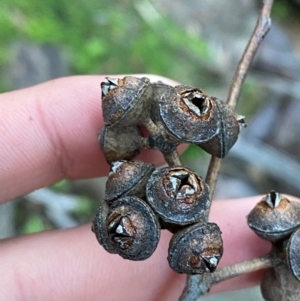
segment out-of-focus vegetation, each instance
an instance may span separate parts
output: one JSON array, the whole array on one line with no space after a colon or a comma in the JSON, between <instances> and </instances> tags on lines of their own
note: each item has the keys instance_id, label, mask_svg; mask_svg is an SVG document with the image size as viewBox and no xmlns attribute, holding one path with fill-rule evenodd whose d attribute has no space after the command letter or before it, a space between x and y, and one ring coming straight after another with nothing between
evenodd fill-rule
<instances>
[{"instance_id":1,"label":"out-of-focus vegetation","mask_svg":"<svg viewBox=\"0 0 300 301\"><path fill-rule=\"evenodd\" d=\"M27 1L19 0L2 0L0 15L0 34L2 49L0 56L0 65L6 63L9 58L10 43L16 40L32 41L36 43L57 45L66 51L72 70L73 74L83 74L100 73L104 74L123 73L154 73L189 82L201 73L201 63L210 59L210 52L205 43L200 37L189 34L162 16L146 1L130 1L118 0L114 1L102 0L79 1L63 0L40 1L36 0Z\"/></svg>"},{"instance_id":2,"label":"out-of-focus vegetation","mask_svg":"<svg viewBox=\"0 0 300 301\"><path fill-rule=\"evenodd\" d=\"M287 22L287 23L291 22L291 18L294 19L298 19L300 10L299 6L299 2L297 3L298 0L276 0L278 1L274 1L272 12L273 17L283 22Z\"/></svg>"},{"instance_id":3,"label":"out-of-focus vegetation","mask_svg":"<svg viewBox=\"0 0 300 301\"><path fill-rule=\"evenodd\" d=\"M36 0L27 1L19 0L2 0L0 14L0 37L1 41L0 64L0 70L5 70L9 64L15 58L11 56L14 41L44 45L58 46L66 55L72 74L92 74L99 73L103 74L148 73L158 74L175 79L184 83L195 84L200 82L210 85L200 67L212 59L210 50L205 42L199 37L187 32L163 16L147 1L118 0L114 1L102 0L79 1L63 0L40 1ZM22 233L30 233L55 227L44 213L43 207L31 204L27 205L20 201L17 212L17 232ZM86 221L95 212L95 201L88 196L83 195L79 208L72 214L80 222ZM64 193L72 193L70 183L64 180L53 186L55 190ZM1 78L0 85L1 91L13 88L12 84Z\"/></svg>"},{"instance_id":4,"label":"out-of-focus vegetation","mask_svg":"<svg viewBox=\"0 0 300 301\"><path fill-rule=\"evenodd\" d=\"M21 41L47 46L48 45L59 47L66 55L72 74L98 74L153 73L172 78L186 84L195 85L207 88L216 85L218 80L213 73L202 72L214 59L214 52L201 37L183 29L156 10L148 0L117 0L113 1L103 0L76 1L64 0L41 1L35 0L26 1L22 0L2 0L0 14L0 38L1 42L0 61L0 72L6 69L10 62L15 59L11 56L14 42ZM27 206L21 202L17 211L17 227L19 233L27 233L54 228L53 223L47 219L43 207L31 204ZM72 215L80 222L88 221L95 210L96 203L89 195L82 195L82 201ZM291 11L285 1L275 1L274 15L281 20L287 19L290 15ZM72 193L72 188L70 182L63 180L53 186L53 189L62 193ZM254 100L257 92L249 80L244 87L243 94ZM188 161L195 160L195 156L201 152L198 147L191 147L185 154L184 159ZM0 92L12 88L5 78L0 76Z\"/></svg>"}]
</instances>

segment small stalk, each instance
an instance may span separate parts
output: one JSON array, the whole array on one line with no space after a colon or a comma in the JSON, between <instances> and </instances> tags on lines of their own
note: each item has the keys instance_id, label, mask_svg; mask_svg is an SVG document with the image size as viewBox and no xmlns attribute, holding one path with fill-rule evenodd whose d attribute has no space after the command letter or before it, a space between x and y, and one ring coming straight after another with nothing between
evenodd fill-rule
<instances>
[{"instance_id":1,"label":"small stalk","mask_svg":"<svg viewBox=\"0 0 300 301\"><path fill-rule=\"evenodd\" d=\"M191 301L196 300L202 295L208 293L212 286L222 281L230 279L241 275L247 273L249 273L268 268L273 267L278 264L278 259L276 262L274 255L271 253L264 256L232 265L230 266L223 267L210 274L206 273L199 276L196 282L192 281L189 287L187 286L184 291L187 296L186 301ZM199 294L193 294L196 290ZM187 290L190 289L190 291Z\"/></svg>"},{"instance_id":2,"label":"small stalk","mask_svg":"<svg viewBox=\"0 0 300 301\"><path fill-rule=\"evenodd\" d=\"M166 162L169 166L177 166L182 165L179 155L176 149L172 152L168 153L163 153L164 158Z\"/></svg>"}]
</instances>

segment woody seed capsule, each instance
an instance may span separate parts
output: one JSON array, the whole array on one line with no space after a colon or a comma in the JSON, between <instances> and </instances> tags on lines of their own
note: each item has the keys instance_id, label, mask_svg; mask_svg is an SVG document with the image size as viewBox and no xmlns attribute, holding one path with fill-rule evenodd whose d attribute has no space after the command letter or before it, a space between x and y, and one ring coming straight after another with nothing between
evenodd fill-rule
<instances>
[{"instance_id":1,"label":"woody seed capsule","mask_svg":"<svg viewBox=\"0 0 300 301\"><path fill-rule=\"evenodd\" d=\"M208 140L215 136L219 132L218 124L218 117L216 111L216 106L212 99L200 89L187 86L177 86L174 88L171 87L165 90L164 94L159 98L159 112L160 118L167 131L181 142L200 143Z\"/></svg>"},{"instance_id":2,"label":"woody seed capsule","mask_svg":"<svg viewBox=\"0 0 300 301\"><path fill-rule=\"evenodd\" d=\"M152 111L152 115L157 120L158 114L167 131L177 139L182 142L187 142L196 144L212 155L216 156L221 158L225 156L237 140L240 129L240 122L244 121L228 106L224 103L216 98L210 97L201 89L181 85L174 88L161 85L157 89L163 94L158 98L159 104L159 109L155 105Z\"/></svg>"},{"instance_id":3,"label":"woody seed capsule","mask_svg":"<svg viewBox=\"0 0 300 301\"><path fill-rule=\"evenodd\" d=\"M145 197L146 184L151 174L155 168L153 164L141 162L141 161L136 160L134 161L116 161L112 163L110 172L106 183L105 196L105 201L111 203L115 200L121 197L126 196L135 196L141 198Z\"/></svg>"},{"instance_id":4,"label":"woody seed capsule","mask_svg":"<svg viewBox=\"0 0 300 301\"><path fill-rule=\"evenodd\" d=\"M291 201L275 191L272 191L258 203L248 216L248 226L259 236L264 239L269 240L274 242L280 240L287 238L296 228L300 226L300 206L299 202Z\"/></svg>"},{"instance_id":5,"label":"woody seed capsule","mask_svg":"<svg viewBox=\"0 0 300 301\"><path fill-rule=\"evenodd\" d=\"M105 126L100 132L98 137L99 141L100 147L108 163L115 161L122 160L130 160L139 154L142 146L142 134L138 126L131 126L119 128L120 127L113 127Z\"/></svg>"},{"instance_id":6,"label":"woody seed capsule","mask_svg":"<svg viewBox=\"0 0 300 301\"><path fill-rule=\"evenodd\" d=\"M239 116L231 110L232 109L219 99L212 97L212 99L216 106L216 114L218 117L218 130L217 134L207 141L203 142L197 143L197 145L210 154L217 157L222 158L226 155L237 140L240 130L240 124L244 124L243 116Z\"/></svg>"},{"instance_id":7,"label":"woody seed capsule","mask_svg":"<svg viewBox=\"0 0 300 301\"><path fill-rule=\"evenodd\" d=\"M297 280L300 281L300 229L297 229L291 236L289 239L288 244L286 249L287 251L287 262L289 269Z\"/></svg>"},{"instance_id":8,"label":"woody seed capsule","mask_svg":"<svg viewBox=\"0 0 300 301\"><path fill-rule=\"evenodd\" d=\"M208 272L214 272L223 254L223 242L221 236L221 232L218 226L214 223L199 223L188 227L174 234L170 242L168 260L171 268L178 273L195 274L202 274Z\"/></svg>"},{"instance_id":9,"label":"woody seed capsule","mask_svg":"<svg viewBox=\"0 0 300 301\"><path fill-rule=\"evenodd\" d=\"M98 241L104 248L107 252L114 254L116 253L115 247L113 246L108 237L108 234L106 228L107 216L109 208L107 203L105 201L101 201L100 205L94 218L92 221L92 230L95 234Z\"/></svg>"},{"instance_id":10,"label":"woody seed capsule","mask_svg":"<svg viewBox=\"0 0 300 301\"><path fill-rule=\"evenodd\" d=\"M138 78L130 76L127 76L122 79L117 79L107 78L107 82L101 82L102 94L102 103L103 117L106 125L122 127L132 125L136 125L142 122L142 120L149 116L150 112L150 102L148 101L152 92L149 78Z\"/></svg>"},{"instance_id":11,"label":"woody seed capsule","mask_svg":"<svg viewBox=\"0 0 300 301\"><path fill-rule=\"evenodd\" d=\"M210 205L208 185L194 172L183 166L177 166L173 167L166 167L155 170L147 183L146 192L147 199L150 205L164 222L179 225L186 225L200 221L205 211Z\"/></svg>"},{"instance_id":12,"label":"woody seed capsule","mask_svg":"<svg viewBox=\"0 0 300 301\"><path fill-rule=\"evenodd\" d=\"M136 197L123 197L113 202L110 208L107 216L106 229L110 241L118 254L125 259L136 260L144 260L151 256L157 247L160 235L160 228L159 223L155 215L149 206L142 200Z\"/></svg>"},{"instance_id":13,"label":"woody seed capsule","mask_svg":"<svg viewBox=\"0 0 300 301\"><path fill-rule=\"evenodd\" d=\"M264 300L269 301L298 301L300 294L300 288L299 281L295 279L285 264L283 264L272 268L267 270L267 271L263 277L261 284L261 290Z\"/></svg>"}]
</instances>

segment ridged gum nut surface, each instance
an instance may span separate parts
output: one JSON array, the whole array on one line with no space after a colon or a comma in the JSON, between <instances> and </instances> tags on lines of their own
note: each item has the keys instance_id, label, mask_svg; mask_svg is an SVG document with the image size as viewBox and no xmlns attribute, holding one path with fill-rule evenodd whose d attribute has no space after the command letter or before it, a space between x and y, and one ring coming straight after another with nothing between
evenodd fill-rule
<instances>
[{"instance_id":1,"label":"ridged gum nut surface","mask_svg":"<svg viewBox=\"0 0 300 301\"><path fill-rule=\"evenodd\" d=\"M170 242L168 260L171 268L178 273L193 274L202 274L208 272L214 272L223 254L223 242L221 236L221 232L218 226L214 223L200 223L188 227L174 234Z\"/></svg>"},{"instance_id":2,"label":"ridged gum nut surface","mask_svg":"<svg viewBox=\"0 0 300 301\"><path fill-rule=\"evenodd\" d=\"M146 190L146 194L148 202L153 209L164 222L180 225L185 225L197 222L201 220L205 211L210 205L208 185L203 180L203 179L194 172L187 168L182 166L177 166L173 167L160 168L154 171L147 184Z\"/></svg>"},{"instance_id":3,"label":"ridged gum nut surface","mask_svg":"<svg viewBox=\"0 0 300 301\"><path fill-rule=\"evenodd\" d=\"M275 241L284 239L290 235L300 224L300 204L297 202L291 201L284 197L279 201L279 203L276 207L272 207L266 202L266 198L259 202L249 214L247 220L248 218L248 225L257 235L266 240Z\"/></svg>"},{"instance_id":4,"label":"ridged gum nut surface","mask_svg":"<svg viewBox=\"0 0 300 301\"><path fill-rule=\"evenodd\" d=\"M120 197L127 196L135 196L141 198L145 197L146 189L146 185L149 178L151 174L155 168L153 164L149 163L145 163L141 161L136 160L132 161L116 161L112 163L111 168L106 184L105 195L105 199L109 204Z\"/></svg>"},{"instance_id":5,"label":"ridged gum nut surface","mask_svg":"<svg viewBox=\"0 0 300 301\"><path fill-rule=\"evenodd\" d=\"M212 98L215 103L217 110L218 119L220 124L219 125L220 130L219 130L217 135L216 135L211 139L203 143L198 144L201 148L210 154L217 157L222 158L226 155L235 143L237 141L240 130L240 123L238 122L236 113L222 101L216 98Z\"/></svg>"},{"instance_id":6,"label":"ridged gum nut surface","mask_svg":"<svg viewBox=\"0 0 300 301\"><path fill-rule=\"evenodd\" d=\"M160 109L159 105L162 100L162 98L164 95L168 95L172 93L171 91L175 89L174 87L161 83L152 83L152 94L151 113L151 118L155 124L156 123L161 122L160 113Z\"/></svg>"},{"instance_id":7,"label":"ridged gum nut surface","mask_svg":"<svg viewBox=\"0 0 300 301\"><path fill-rule=\"evenodd\" d=\"M106 126L99 132L99 141L100 147L106 159L109 163L120 160L130 160L139 154L142 146L142 134L138 126L118 127L112 127Z\"/></svg>"},{"instance_id":8,"label":"ridged gum nut surface","mask_svg":"<svg viewBox=\"0 0 300 301\"><path fill-rule=\"evenodd\" d=\"M156 249L160 236L160 227L157 218L149 206L142 200L136 197L124 197L114 201L109 210L107 218L107 228L109 239L118 254L125 259L134 260L144 260L150 257Z\"/></svg>"},{"instance_id":9,"label":"ridged gum nut surface","mask_svg":"<svg viewBox=\"0 0 300 301\"><path fill-rule=\"evenodd\" d=\"M288 243L287 248L287 261L289 268L292 272L295 278L299 281L300 281L300 229L297 229L291 236ZM299 284L299 291L300 289L300 282Z\"/></svg>"},{"instance_id":10,"label":"ridged gum nut surface","mask_svg":"<svg viewBox=\"0 0 300 301\"><path fill-rule=\"evenodd\" d=\"M173 135L182 142L196 143L200 143L208 140L215 136L220 130L220 123L217 109L215 103L203 90L187 86L176 86L175 88L171 88L165 91L165 93L161 96L159 104L159 115L166 129Z\"/></svg>"},{"instance_id":11,"label":"ridged gum nut surface","mask_svg":"<svg viewBox=\"0 0 300 301\"><path fill-rule=\"evenodd\" d=\"M105 124L113 126L115 125L122 126L136 125L140 122L141 116L144 113L150 110L150 102L148 101L152 93L150 82L149 78L139 78L128 76L122 79L118 79L117 84L115 88L109 90L102 100L102 106L103 116ZM101 83L101 87L105 87L105 83Z\"/></svg>"},{"instance_id":12,"label":"ridged gum nut surface","mask_svg":"<svg viewBox=\"0 0 300 301\"><path fill-rule=\"evenodd\" d=\"M275 268L268 269L263 278L261 284L261 291L263 296L265 300L270 301L299 301L300 291L300 286L298 281L294 277L288 269L286 265L281 265Z\"/></svg>"},{"instance_id":13,"label":"ridged gum nut surface","mask_svg":"<svg viewBox=\"0 0 300 301\"><path fill-rule=\"evenodd\" d=\"M104 248L104 249L110 253L115 254L116 252L114 247L111 243L108 237L106 221L109 208L107 203L103 200L104 201L101 201L100 205L94 218L92 221L92 230L95 234L98 241Z\"/></svg>"}]
</instances>

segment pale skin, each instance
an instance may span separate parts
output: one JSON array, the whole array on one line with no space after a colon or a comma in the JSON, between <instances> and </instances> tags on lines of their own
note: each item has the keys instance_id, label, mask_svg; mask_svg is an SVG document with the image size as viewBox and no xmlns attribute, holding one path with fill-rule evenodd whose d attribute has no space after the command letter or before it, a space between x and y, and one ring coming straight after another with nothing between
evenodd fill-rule
<instances>
[{"instance_id":1,"label":"pale skin","mask_svg":"<svg viewBox=\"0 0 300 301\"><path fill-rule=\"evenodd\" d=\"M103 176L107 175L109 167L97 143L97 133L103 126L101 102L100 82L104 81L104 76L79 76L54 80L31 88L5 93L0 96L0 133L1 137L0 152L0 202L5 202L36 189L52 184L63 178L76 179ZM185 276L174 273L168 266L167 257L168 242L171 236L167 231L163 231L159 245L153 256L146 261L136 262L125 260L118 256L109 254L99 245L90 229L90 225L84 225L74 229L50 231L0 241L0 300L36 300L83 301L104 300L108 301L119 300L169 301L177 299L185 284ZM215 222L222 228L225 252L220 266L239 262L263 255L270 250L270 244L257 237L246 225L246 216L262 196L255 196L250 198L234 200L213 201L210 220ZM229 280L214 287L213 292L237 289L257 284L262 274L258 272ZM162 156L155 151L143 151L140 159L158 164L163 162ZM153 80L161 79L170 84L176 84L172 81L148 75Z\"/></svg>"}]
</instances>

